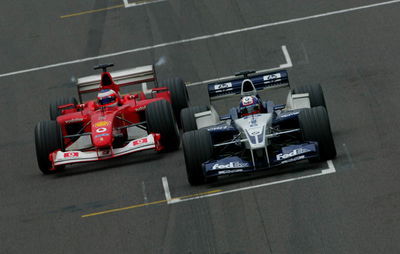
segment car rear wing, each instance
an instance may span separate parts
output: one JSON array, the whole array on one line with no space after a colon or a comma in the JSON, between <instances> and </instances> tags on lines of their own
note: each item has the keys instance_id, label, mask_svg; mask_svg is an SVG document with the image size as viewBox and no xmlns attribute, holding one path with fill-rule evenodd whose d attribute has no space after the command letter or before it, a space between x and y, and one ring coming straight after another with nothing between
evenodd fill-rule
<instances>
[{"instance_id":1,"label":"car rear wing","mask_svg":"<svg viewBox=\"0 0 400 254\"><path fill-rule=\"evenodd\" d=\"M286 70L281 70L274 72L261 72L263 71L255 72L244 72L236 74L245 76L243 77L237 77L233 76L208 84L208 92L210 101L216 100L228 97L239 94L241 94L242 86L242 82L246 79L250 79L254 85L256 90L261 90L282 87L289 86L288 74Z\"/></svg>"},{"instance_id":2,"label":"car rear wing","mask_svg":"<svg viewBox=\"0 0 400 254\"><path fill-rule=\"evenodd\" d=\"M121 70L110 72L110 74L114 81L114 83L120 86L125 86L139 84L146 82L155 82L157 85L156 73L153 65L144 66ZM101 74L94 75L78 78L76 83L78 91L79 99L82 104L82 94L95 92L99 90L100 88Z\"/></svg>"}]
</instances>

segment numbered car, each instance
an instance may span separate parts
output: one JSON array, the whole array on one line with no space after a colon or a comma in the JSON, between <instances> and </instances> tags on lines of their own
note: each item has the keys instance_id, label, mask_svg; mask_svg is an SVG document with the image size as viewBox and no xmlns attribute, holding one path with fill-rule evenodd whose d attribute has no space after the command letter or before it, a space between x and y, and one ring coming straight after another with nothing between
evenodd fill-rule
<instances>
[{"instance_id":1,"label":"numbered car","mask_svg":"<svg viewBox=\"0 0 400 254\"><path fill-rule=\"evenodd\" d=\"M336 156L336 151L328 117L324 96L320 85L307 85L290 90L287 96L286 104L275 104L271 101L264 100L259 96L258 91L282 87L289 87L288 71L282 70L277 72L269 73L249 71L240 72L235 77L208 84L208 90L211 106L198 106L186 108L181 111L182 126L184 133L182 139L188 182L193 185L215 180L220 176L259 171L302 160L321 161L332 159ZM220 116L212 105L215 100L221 100L238 95L238 105L230 109L228 114Z\"/></svg>"},{"instance_id":2,"label":"numbered car","mask_svg":"<svg viewBox=\"0 0 400 254\"><path fill-rule=\"evenodd\" d=\"M173 78L162 82L158 82L152 65L145 66L111 72L106 70L114 64L105 64L94 67L96 69L103 69L102 73L77 79L77 85L79 99L60 97L50 103L50 120L45 120L38 123L35 128L35 139L37 160L40 170L45 174L60 172L66 165L110 159L137 152L151 149L157 151L165 150L170 151L178 149L180 145L180 138L177 122L179 118L181 109L188 106L188 98L185 83L179 78ZM121 88L131 85L141 85L141 92L121 94ZM83 102L83 96L89 96L93 93L97 93L97 98ZM153 88L147 88L151 82Z\"/></svg>"}]
</instances>

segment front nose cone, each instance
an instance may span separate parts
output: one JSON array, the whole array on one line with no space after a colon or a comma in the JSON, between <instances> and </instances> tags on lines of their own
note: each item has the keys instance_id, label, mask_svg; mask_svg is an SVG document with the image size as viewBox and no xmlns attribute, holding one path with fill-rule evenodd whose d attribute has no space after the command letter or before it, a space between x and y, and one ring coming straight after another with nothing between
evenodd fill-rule
<instances>
[{"instance_id":1,"label":"front nose cone","mask_svg":"<svg viewBox=\"0 0 400 254\"><path fill-rule=\"evenodd\" d=\"M108 147L112 146L113 139L112 132L112 126L110 122L108 121L101 121L103 122L98 122L93 124L92 127L92 141L94 146L98 148L104 147Z\"/></svg>"}]
</instances>

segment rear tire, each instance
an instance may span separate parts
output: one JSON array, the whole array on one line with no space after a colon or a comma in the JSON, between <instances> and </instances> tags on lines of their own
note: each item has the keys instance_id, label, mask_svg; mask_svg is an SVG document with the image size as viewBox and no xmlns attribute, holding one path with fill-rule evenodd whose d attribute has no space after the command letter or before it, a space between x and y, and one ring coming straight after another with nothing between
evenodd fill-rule
<instances>
[{"instance_id":1,"label":"rear tire","mask_svg":"<svg viewBox=\"0 0 400 254\"><path fill-rule=\"evenodd\" d=\"M322 106L326 108L326 105L323 92L321 87L320 84L314 84L312 85L306 85L296 88L294 88L293 92L294 94L307 93L309 94L310 104L311 107L315 107Z\"/></svg>"},{"instance_id":2,"label":"rear tire","mask_svg":"<svg viewBox=\"0 0 400 254\"><path fill-rule=\"evenodd\" d=\"M197 113L210 110L208 106L194 106L192 107L185 108L181 111L180 115L182 130L184 132L192 131L197 129L196 119L194 115Z\"/></svg>"},{"instance_id":3,"label":"rear tire","mask_svg":"<svg viewBox=\"0 0 400 254\"><path fill-rule=\"evenodd\" d=\"M174 111L175 117L178 123L179 125L180 123L180 114L181 110L189 106L189 99L188 95L187 88L184 82L181 78L171 78L164 81L159 84L160 87L167 87L170 92L171 96L172 107Z\"/></svg>"},{"instance_id":4,"label":"rear tire","mask_svg":"<svg viewBox=\"0 0 400 254\"><path fill-rule=\"evenodd\" d=\"M182 141L183 147L186 166L187 176L188 182L192 185L197 185L205 183L205 178L202 167L202 163L212 158L213 150L213 146L211 136L209 132L204 129L187 132L183 134Z\"/></svg>"},{"instance_id":5,"label":"rear tire","mask_svg":"<svg viewBox=\"0 0 400 254\"><path fill-rule=\"evenodd\" d=\"M163 147L168 151L177 150L180 144L180 139L178 127L176 123L174 115L171 104L165 100L161 100L150 103L146 108L146 118L148 129L148 133L159 133L161 136L160 142Z\"/></svg>"},{"instance_id":6,"label":"rear tire","mask_svg":"<svg viewBox=\"0 0 400 254\"><path fill-rule=\"evenodd\" d=\"M61 131L60 127L56 121L46 120L47 121L42 121L37 124L35 128L35 138L36 152L38 165L43 174L47 174L54 173L64 168L64 166L59 166L54 170L49 170L52 168L52 164L49 158L50 153L54 152L54 151L59 149L63 150L63 143Z\"/></svg>"},{"instance_id":7,"label":"rear tire","mask_svg":"<svg viewBox=\"0 0 400 254\"><path fill-rule=\"evenodd\" d=\"M51 102L49 107L50 115L50 120L56 120L59 115L61 115L61 110L57 107L68 104L73 104L74 106L72 107L72 106L65 109L75 108L77 104L77 100L73 97L59 97Z\"/></svg>"},{"instance_id":8,"label":"rear tire","mask_svg":"<svg viewBox=\"0 0 400 254\"><path fill-rule=\"evenodd\" d=\"M299 124L305 141L314 141L318 142L320 157L317 161L321 161L328 160L332 159L336 157L336 151L334 142L330 127L329 120L327 112L325 108L321 106L312 108L302 110L299 115Z\"/></svg>"}]
</instances>

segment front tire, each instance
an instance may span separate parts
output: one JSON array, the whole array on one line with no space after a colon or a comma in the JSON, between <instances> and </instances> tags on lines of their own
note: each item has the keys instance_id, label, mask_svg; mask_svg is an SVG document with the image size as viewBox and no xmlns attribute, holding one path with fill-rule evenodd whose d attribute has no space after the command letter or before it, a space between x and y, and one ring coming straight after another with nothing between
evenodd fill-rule
<instances>
[{"instance_id":1,"label":"front tire","mask_svg":"<svg viewBox=\"0 0 400 254\"><path fill-rule=\"evenodd\" d=\"M299 115L299 124L303 135L304 141L314 141L318 142L320 156L319 161L329 160L336 157L336 151L334 142L330 127L329 120L327 112L325 108L321 106L317 107L302 110Z\"/></svg>"},{"instance_id":2,"label":"front tire","mask_svg":"<svg viewBox=\"0 0 400 254\"><path fill-rule=\"evenodd\" d=\"M146 108L146 119L149 133L159 133L161 136L160 142L163 147L168 151L177 150L180 144L180 139L178 127L176 123L173 111L170 103L165 100L160 100L150 103Z\"/></svg>"},{"instance_id":3,"label":"front tire","mask_svg":"<svg viewBox=\"0 0 400 254\"><path fill-rule=\"evenodd\" d=\"M182 130L184 132L192 131L197 129L197 125L195 116L193 116L197 113L206 111L210 110L208 106L192 106L194 107L190 107L182 109L180 115Z\"/></svg>"},{"instance_id":4,"label":"front tire","mask_svg":"<svg viewBox=\"0 0 400 254\"><path fill-rule=\"evenodd\" d=\"M42 121L37 124L35 128L35 138L36 152L38 165L43 174L48 174L59 171L65 167L63 166L58 166L55 170L51 170L52 164L49 159L49 155L56 150L60 149L63 150L63 141L60 127L56 121L46 120L47 121Z\"/></svg>"},{"instance_id":5,"label":"front tire","mask_svg":"<svg viewBox=\"0 0 400 254\"><path fill-rule=\"evenodd\" d=\"M314 84L312 85L306 85L295 88L294 88L293 92L294 94L307 93L309 94L310 105L311 107L315 107L322 106L326 108L326 105L324 95L321 87L320 84Z\"/></svg>"},{"instance_id":6,"label":"front tire","mask_svg":"<svg viewBox=\"0 0 400 254\"><path fill-rule=\"evenodd\" d=\"M74 105L66 109L75 108L77 104L77 100L73 97L59 97L50 103L49 108L50 116L50 120L56 120L58 116L62 115L61 114L61 110L58 107L63 105L72 104Z\"/></svg>"},{"instance_id":7,"label":"front tire","mask_svg":"<svg viewBox=\"0 0 400 254\"><path fill-rule=\"evenodd\" d=\"M177 122L180 123L180 114L181 110L189 106L189 99L186 85L182 79L180 78L170 78L160 83L159 86L163 87L167 87L171 95L171 102Z\"/></svg>"},{"instance_id":8,"label":"front tire","mask_svg":"<svg viewBox=\"0 0 400 254\"><path fill-rule=\"evenodd\" d=\"M202 167L202 163L206 162L207 160L211 159L213 152L213 145L210 133L204 129L187 132L183 134L182 141L186 166L187 176L188 182L192 185L197 185L205 183L205 178Z\"/></svg>"}]
</instances>

